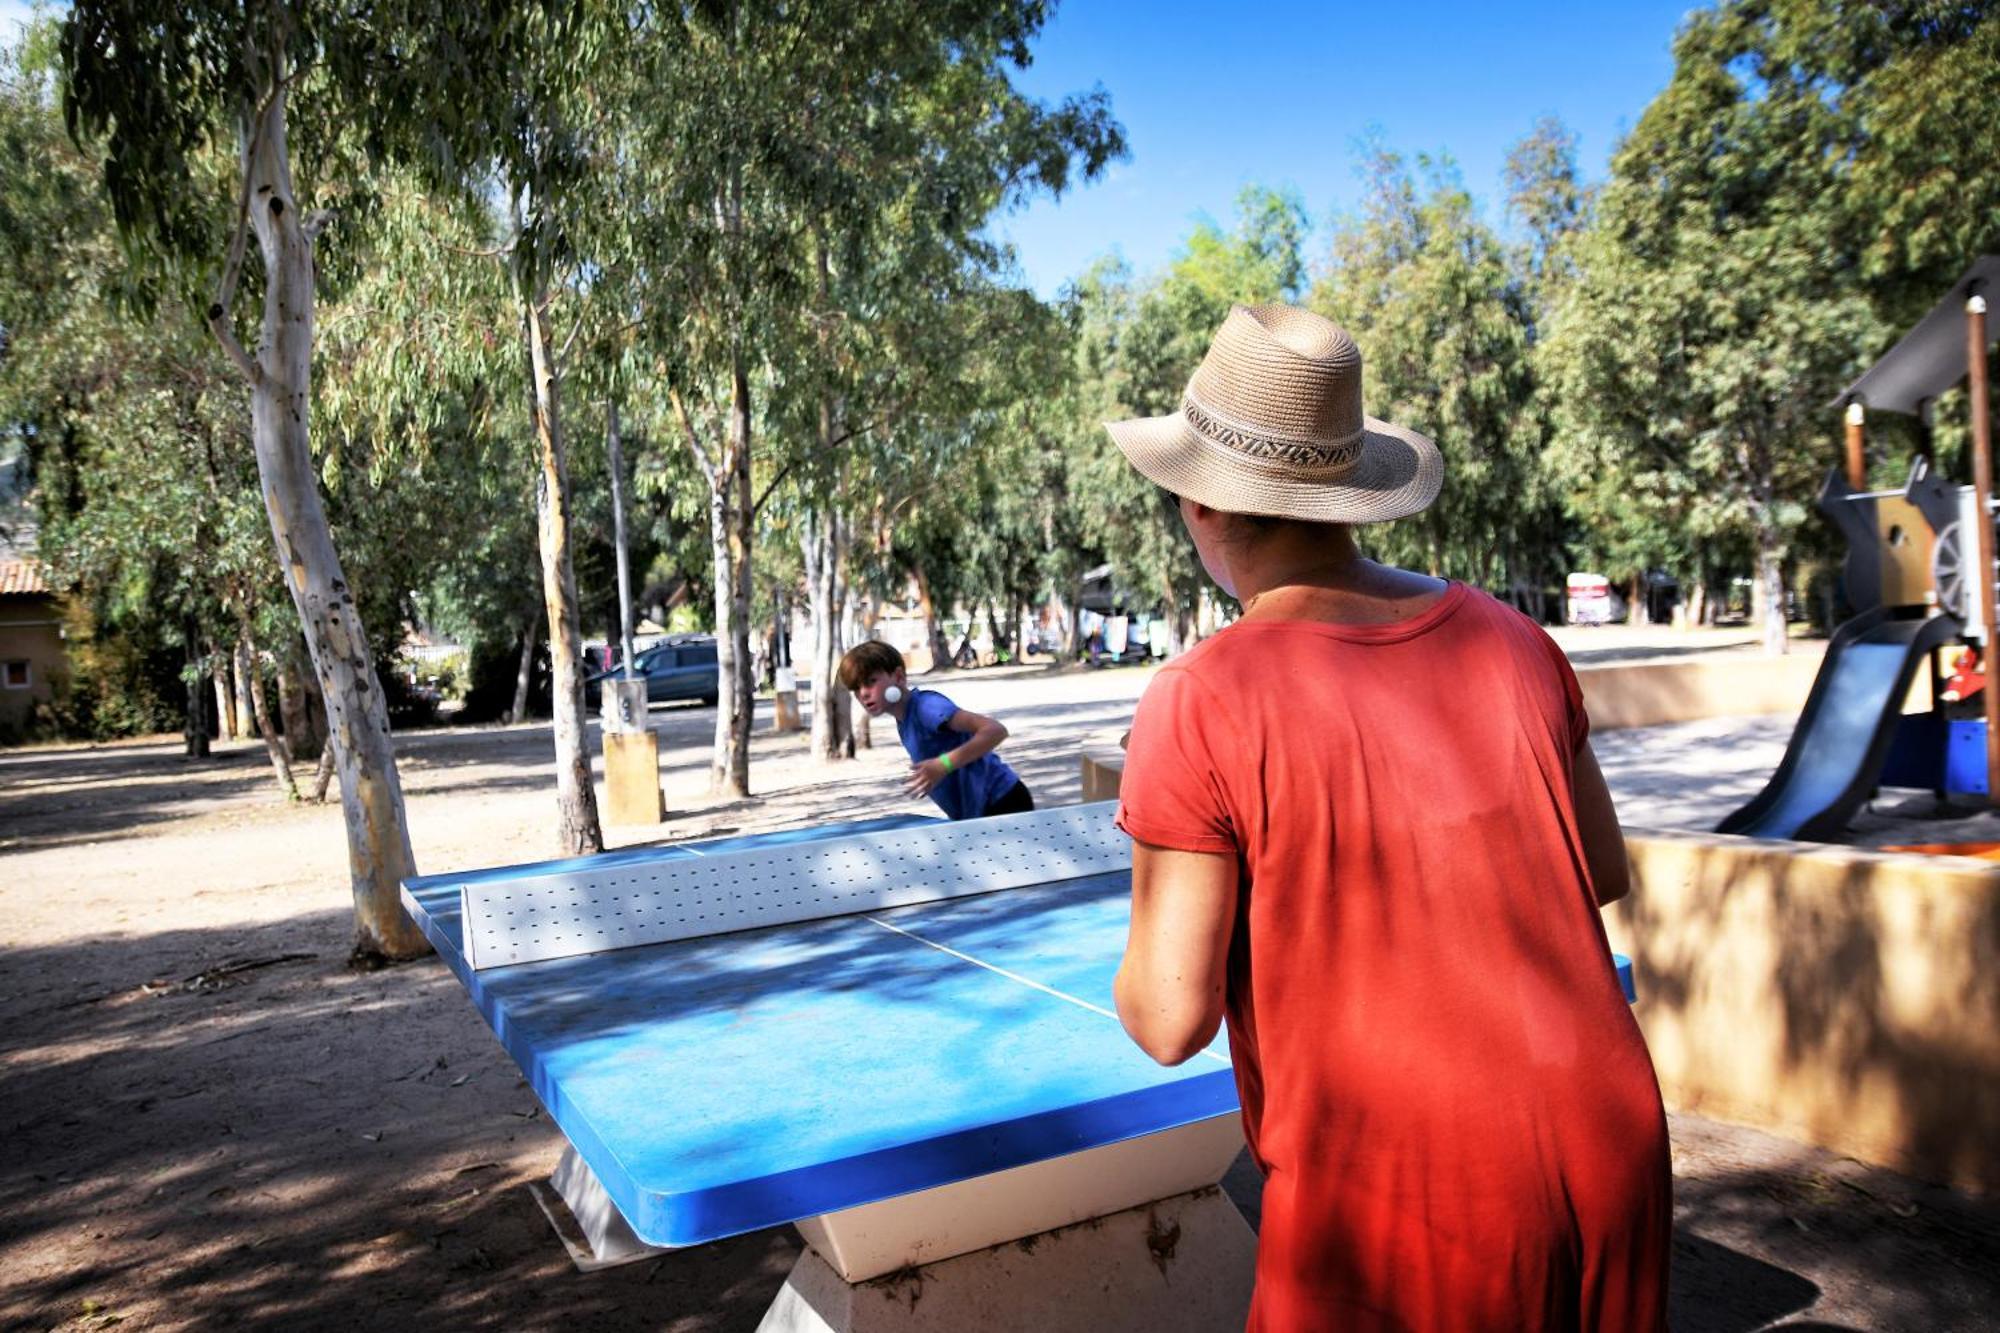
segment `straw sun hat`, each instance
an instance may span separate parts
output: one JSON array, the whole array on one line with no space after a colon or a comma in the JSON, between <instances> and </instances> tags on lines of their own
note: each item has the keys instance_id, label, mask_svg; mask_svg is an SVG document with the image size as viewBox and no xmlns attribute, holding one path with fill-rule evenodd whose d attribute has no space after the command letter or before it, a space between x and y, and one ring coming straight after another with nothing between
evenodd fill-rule
<instances>
[{"instance_id":1,"label":"straw sun hat","mask_svg":"<svg viewBox=\"0 0 2000 1333\"><path fill-rule=\"evenodd\" d=\"M1362 358L1350 335L1327 319L1303 309L1277 304L1232 309L1185 390L1180 411L1168 416L1107 423L1108 432L1135 468L1164 489L1221 511L1343 523L1382 522L1420 512L1437 498L1443 467L1436 444L1418 433L1363 415Z\"/></svg>"}]
</instances>

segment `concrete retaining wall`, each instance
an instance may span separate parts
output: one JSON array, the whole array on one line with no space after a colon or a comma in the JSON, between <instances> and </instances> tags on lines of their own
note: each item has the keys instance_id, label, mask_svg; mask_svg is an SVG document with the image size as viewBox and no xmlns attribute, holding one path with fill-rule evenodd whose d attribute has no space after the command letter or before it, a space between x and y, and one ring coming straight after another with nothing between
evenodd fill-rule
<instances>
[{"instance_id":1,"label":"concrete retaining wall","mask_svg":"<svg viewBox=\"0 0 2000 1333\"><path fill-rule=\"evenodd\" d=\"M1605 913L1613 947L1634 957L1640 1019L1669 1105L1751 1125L1925 1177L1986 1190L2000 1190L2000 867L1966 858L1875 853L1846 848L1700 834L1627 831L1635 890Z\"/></svg>"},{"instance_id":2,"label":"concrete retaining wall","mask_svg":"<svg viewBox=\"0 0 2000 1333\"><path fill-rule=\"evenodd\" d=\"M1809 694L1824 652L1822 644L1777 657L1735 654L1689 660L1578 667L1577 674L1594 731L1698 720L1706 717L1798 713ZM1928 679L1920 681L1927 701Z\"/></svg>"}]
</instances>

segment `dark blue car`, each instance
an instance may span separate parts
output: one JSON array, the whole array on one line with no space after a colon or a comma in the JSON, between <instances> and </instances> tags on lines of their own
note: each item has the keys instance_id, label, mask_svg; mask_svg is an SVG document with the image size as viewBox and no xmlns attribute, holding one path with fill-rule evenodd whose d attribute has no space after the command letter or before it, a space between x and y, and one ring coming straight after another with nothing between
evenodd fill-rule
<instances>
[{"instance_id":1,"label":"dark blue car","mask_svg":"<svg viewBox=\"0 0 2000 1333\"><path fill-rule=\"evenodd\" d=\"M719 669L716 645L712 637L704 637L660 643L636 654L634 660L635 672L645 678L648 703L693 700L712 705L719 699ZM616 668L588 676L585 687L587 698L594 707L601 695L602 681L620 676Z\"/></svg>"}]
</instances>

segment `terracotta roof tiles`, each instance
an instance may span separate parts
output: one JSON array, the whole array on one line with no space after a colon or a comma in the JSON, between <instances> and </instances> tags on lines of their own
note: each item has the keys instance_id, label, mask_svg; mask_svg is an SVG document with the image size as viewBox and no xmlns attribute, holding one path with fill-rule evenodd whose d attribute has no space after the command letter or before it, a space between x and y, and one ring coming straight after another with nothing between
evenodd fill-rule
<instances>
[{"instance_id":1,"label":"terracotta roof tiles","mask_svg":"<svg viewBox=\"0 0 2000 1333\"><path fill-rule=\"evenodd\" d=\"M47 582L41 565L37 561L22 559L0 559L0 595L30 595L47 594L52 591Z\"/></svg>"}]
</instances>

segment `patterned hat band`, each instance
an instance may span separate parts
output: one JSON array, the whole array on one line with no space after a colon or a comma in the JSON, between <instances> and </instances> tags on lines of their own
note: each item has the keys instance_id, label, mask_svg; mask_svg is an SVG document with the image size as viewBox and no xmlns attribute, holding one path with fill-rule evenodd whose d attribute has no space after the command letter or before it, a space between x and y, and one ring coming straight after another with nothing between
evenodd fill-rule
<instances>
[{"instance_id":1,"label":"patterned hat band","mask_svg":"<svg viewBox=\"0 0 2000 1333\"><path fill-rule=\"evenodd\" d=\"M1227 422L1196 403L1192 396L1183 397L1182 413L1189 426L1207 441L1250 457L1323 472L1346 470L1360 459L1366 429L1358 429L1346 436L1330 441L1309 441L1286 440Z\"/></svg>"}]
</instances>

